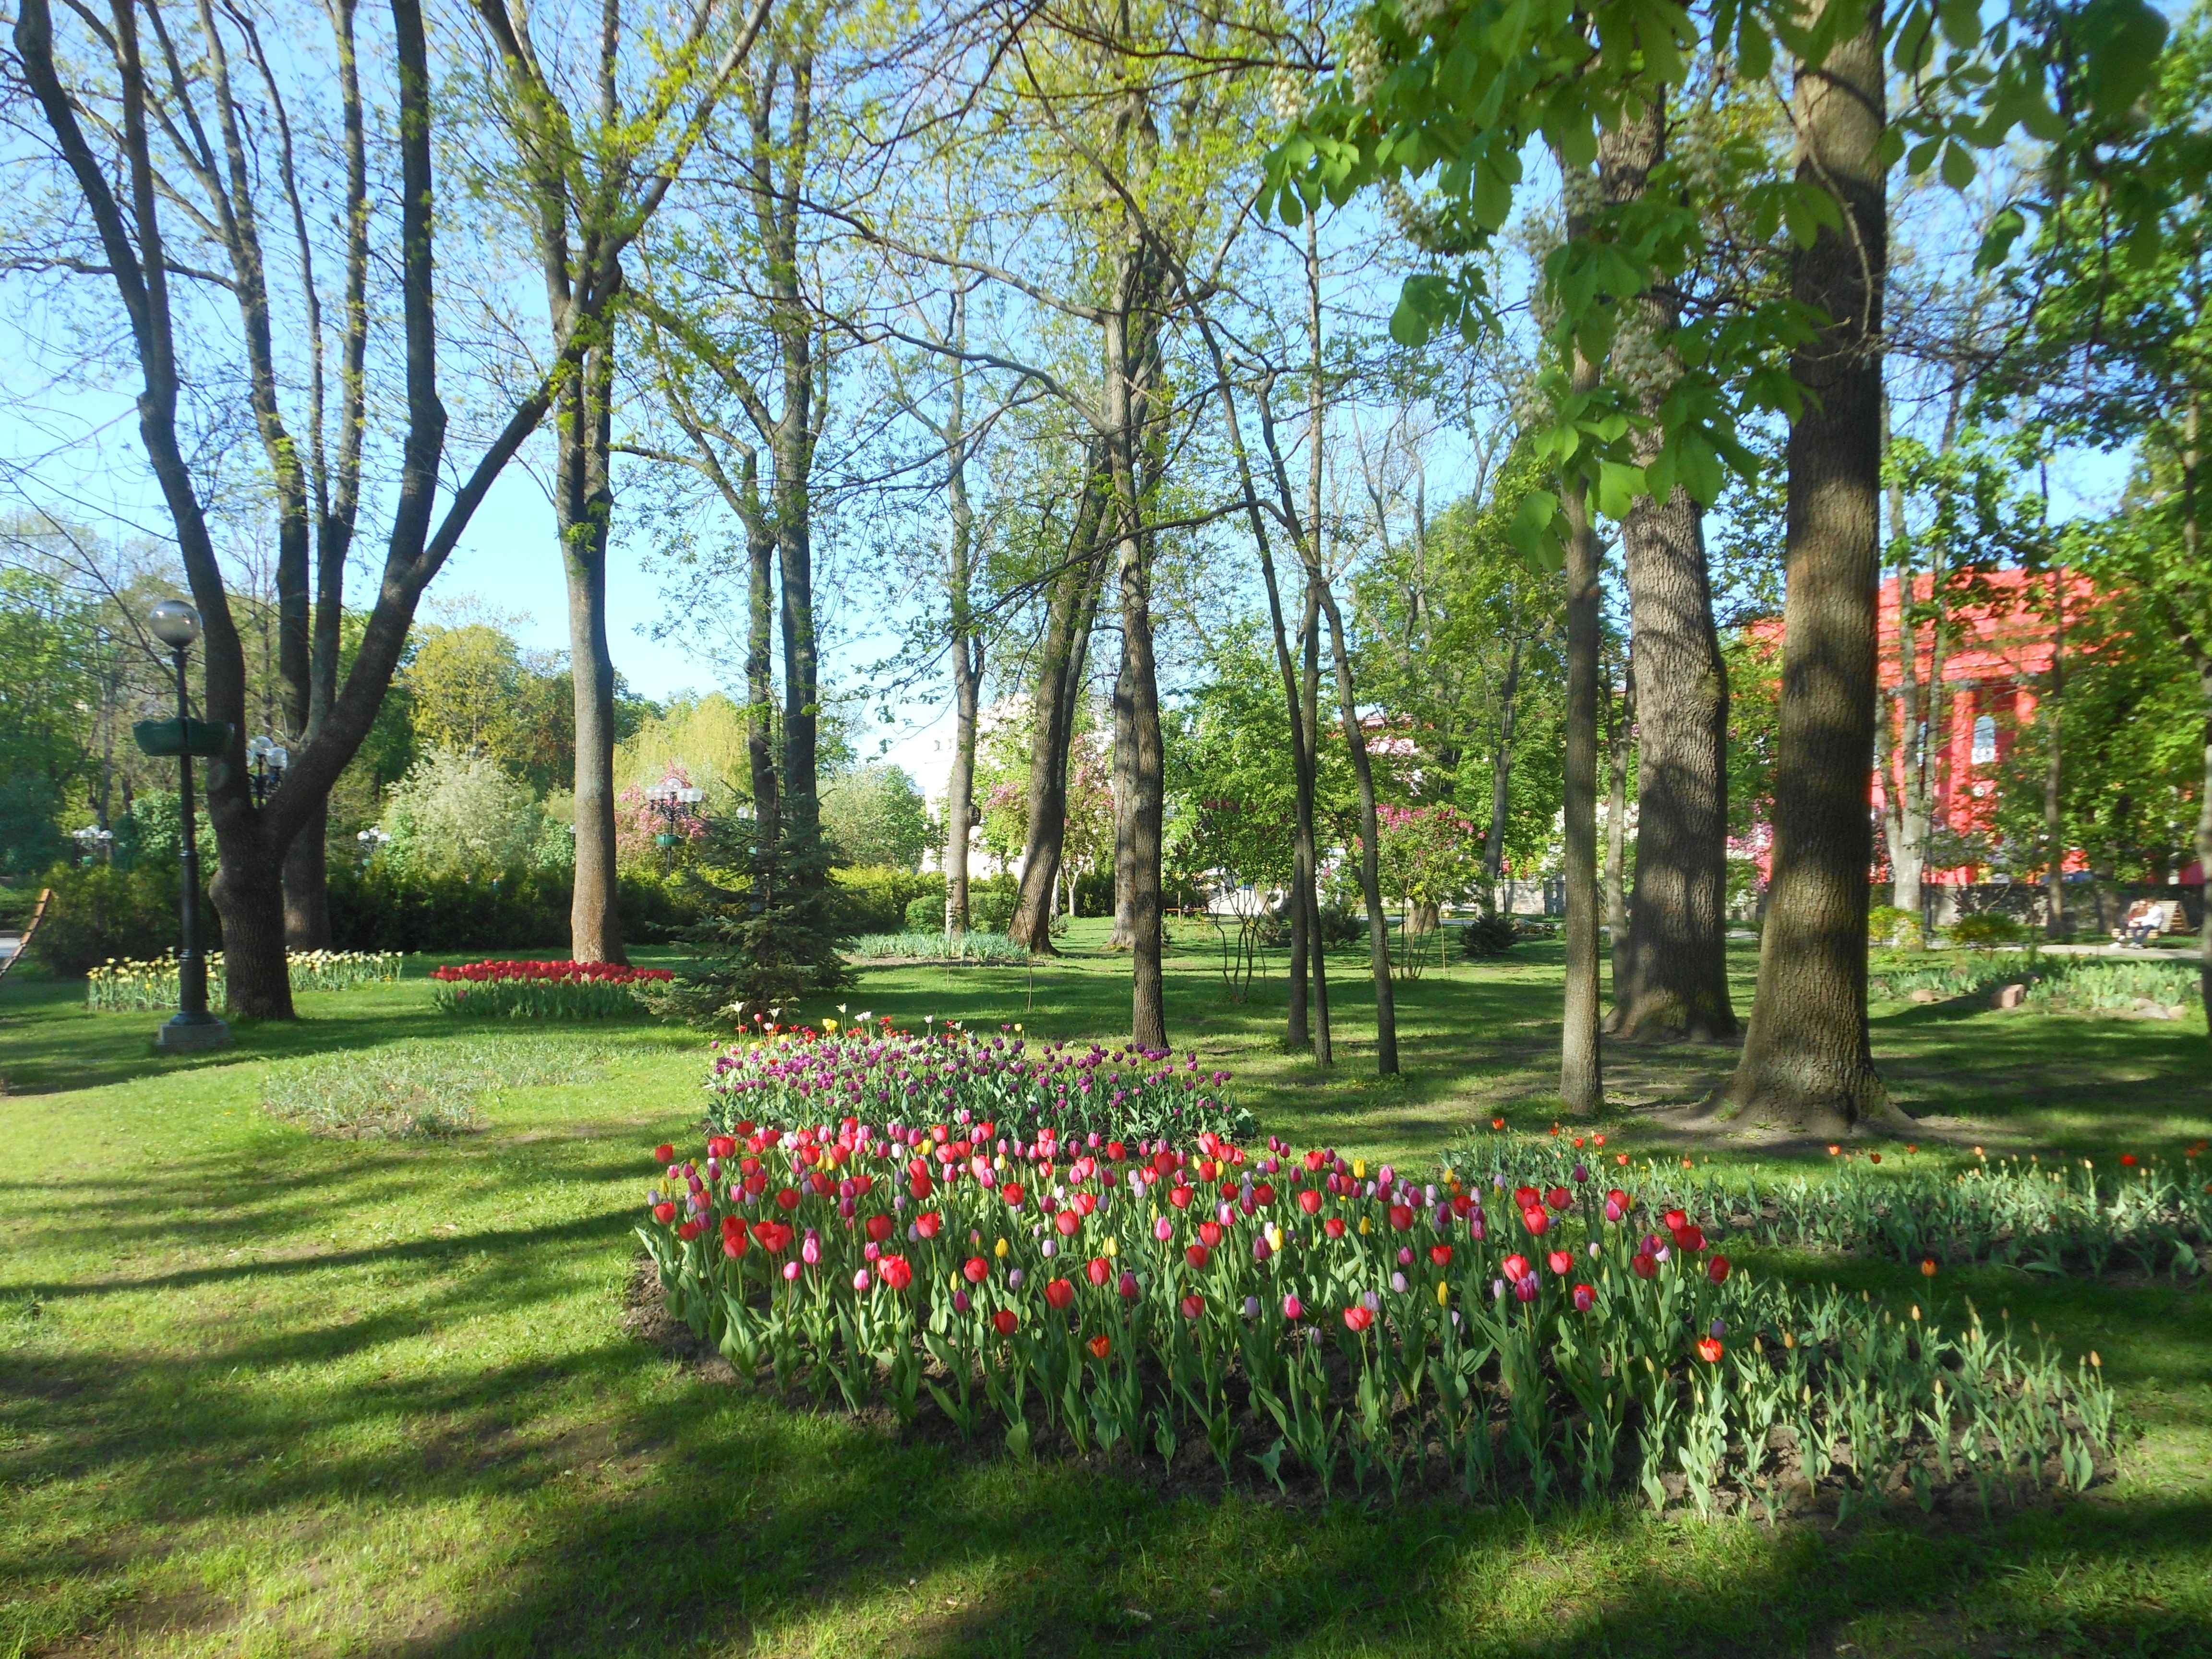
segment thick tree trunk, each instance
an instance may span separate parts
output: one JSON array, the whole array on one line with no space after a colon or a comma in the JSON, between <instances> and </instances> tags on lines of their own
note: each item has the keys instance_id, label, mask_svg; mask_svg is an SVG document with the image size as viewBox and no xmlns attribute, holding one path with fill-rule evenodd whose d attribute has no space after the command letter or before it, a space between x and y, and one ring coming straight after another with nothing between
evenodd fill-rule
<instances>
[{"instance_id":1,"label":"thick tree trunk","mask_svg":"<svg viewBox=\"0 0 2212 1659\"><path fill-rule=\"evenodd\" d=\"M1127 839L1133 986L1132 1042L1140 1048L1164 1051L1168 1046L1164 1006L1161 843L1164 811L1164 753L1149 605L1149 574L1142 555L1143 538L1126 536L1121 548L1121 597L1125 671L1130 691L1131 789Z\"/></svg>"},{"instance_id":2,"label":"thick tree trunk","mask_svg":"<svg viewBox=\"0 0 2212 1659\"><path fill-rule=\"evenodd\" d=\"M1821 1133L1842 1133L1873 1114L1893 1113L1872 1061L1866 1012L1867 909L1873 833L1869 797L1875 706L1876 603L1880 563L1881 326L1887 238L1881 5L1872 4L1857 34L1836 43L1818 70L1801 68L1796 90L1800 179L1830 189L1841 199L1843 228L1825 228L1795 262L1793 298L1830 320L1794 356L1792 368L1806 401L1790 433L1784 662L1774 814L1773 872L1749 1037L1728 1096L1727 1110L1750 1110Z\"/></svg>"},{"instance_id":3,"label":"thick tree trunk","mask_svg":"<svg viewBox=\"0 0 2212 1659\"><path fill-rule=\"evenodd\" d=\"M1633 666L1627 674L1618 704L1609 743L1604 901L1609 936L1611 978L1615 996L1620 997L1626 981L1628 951L1626 859L1626 780L1635 715Z\"/></svg>"},{"instance_id":4,"label":"thick tree trunk","mask_svg":"<svg viewBox=\"0 0 2212 1659\"><path fill-rule=\"evenodd\" d=\"M286 853L282 885L284 915L284 933L288 951L309 951L330 948L331 938L326 868L327 796L314 805Z\"/></svg>"},{"instance_id":5,"label":"thick tree trunk","mask_svg":"<svg viewBox=\"0 0 2212 1659\"><path fill-rule=\"evenodd\" d=\"M1574 483L1564 495L1568 528L1565 563L1567 650L1564 793L1565 979L1559 1092L1565 1111L1592 1115L1602 1106L1595 816L1601 562L1584 486ZM1639 893L1642 881L1639 833Z\"/></svg>"},{"instance_id":6,"label":"thick tree trunk","mask_svg":"<svg viewBox=\"0 0 2212 1659\"><path fill-rule=\"evenodd\" d=\"M1699 509L1679 485L1663 505L1640 497L1621 526L1632 614L1633 675L1638 690L1638 823L1626 987L1618 988L1610 1030L1631 1040L1680 1036L1711 1042L1736 1033L1726 969L1728 684L1714 620Z\"/></svg>"},{"instance_id":7,"label":"thick tree trunk","mask_svg":"<svg viewBox=\"0 0 2212 1659\"><path fill-rule=\"evenodd\" d=\"M563 392L556 414L556 516L567 586L574 728L574 860L571 916L571 959L581 962L624 963L617 874L614 778L614 677L606 621L606 557L611 514L610 458L612 381L611 348L604 343L588 353L580 374Z\"/></svg>"},{"instance_id":8,"label":"thick tree trunk","mask_svg":"<svg viewBox=\"0 0 2212 1659\"><path fill-rule=\"evenodd\" d=\"M1028 817L1019 897L1009 931L1012 937L1038 954L1057 954L1050 936L1053 884L1059 874L1065 845L1067 778L1082 667L1092 617L1097 600L1097 542L1109 492L1091 455L1087 455L1085 487L1062 568L1054 581L1031 707L1030 767L1026 795Z\"/></svg>"}]
</instances>

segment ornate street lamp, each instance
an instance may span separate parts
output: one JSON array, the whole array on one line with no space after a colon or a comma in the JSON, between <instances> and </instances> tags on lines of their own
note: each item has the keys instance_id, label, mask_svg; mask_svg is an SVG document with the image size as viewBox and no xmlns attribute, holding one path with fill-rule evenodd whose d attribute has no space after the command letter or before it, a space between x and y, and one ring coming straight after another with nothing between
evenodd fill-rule
<instances>
[{"instance_id":1,"label":"ornate street lamp","mask_svg":"<svg viewBox=\"0 0 2212 1659\"><path fill-rule=\"evenodd\" d=\"M672 775L644 792L646 800L661 815L665 827L655 837L656 845L663 850L665 871L672 870L676 849L680 839L677 830L684 808L703 801L704 792Z\"/></svg>"},{"instance_id":2,"label":"ornate street lamp","mask_svg":"<svg viewBox=\"0 0 2212 1659\"><path fill-rule=\"evenodd\" d=\"M133 732L140 748L150 756L175 756L179 761L182 886L179 1012L160 1030L156 1047L166 1052L192 1052L222 1046L231 1041L228 1024L207 1012L206 962L198 939L198 874L191 762L194 755L212 758L226 751L233 733L228 723L195 721L188 715L186 665L190 648L200 635L201 623L198 611L180 599L167 599L155 605L148 617L150 630L173 653L178 690L177 720L138 722Z\"/></svg>"},{"instance_id":3,"label":"ornate street lamp","mask_svg":"<svg viewBox=\"0 0 2212 1659\"><path fill-rule=\"evenodd\" d=\"M115 837L112 832L95 824L86 826L71 832L72 838L83 848L88 862L104 859L109 853Z\"/></svg>"},{"instance_id":4,"label":"ornate street lamp","mask_svg":"<svg viewBox=\"0 0 2212 1659\"><path fill-rule=\"evenodd\" d=\"M289 763L288 751L265 734L249 739L246 748L251 792L256 808L262 806L281 785Z\"/></svg>"},{"instance_id":5,"label":"ornate street lamp","mask_svg":"<svg viewBox=\"0 0 2212 1659\"><path fill-rule=\"evenodd\" d=\"M373 826L358 833L356 838L362 848L362 866L364 870L378 852L393 838L380 827Z\"/></svg>"}]
</instances>

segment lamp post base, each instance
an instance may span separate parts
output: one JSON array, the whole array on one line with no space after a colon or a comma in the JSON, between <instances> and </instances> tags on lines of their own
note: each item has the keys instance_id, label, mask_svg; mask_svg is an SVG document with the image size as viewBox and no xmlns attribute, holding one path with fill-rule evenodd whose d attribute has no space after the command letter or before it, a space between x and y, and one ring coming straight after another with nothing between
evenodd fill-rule
<instances>
[{"instance_id":1,"label":"lamp post base","mask_svg":"<svg viewBox=\"0 0 2212 1659\"><path fill-rule=\"evenodd\" d=\"M227 1046L232 1040L230 1029L225 1021L210 1014L189 1015L180 1012L162 1025L156 1038L156 1048L162 1053L187 1053L204 1051Z\"/></svg>"}]
</instances>

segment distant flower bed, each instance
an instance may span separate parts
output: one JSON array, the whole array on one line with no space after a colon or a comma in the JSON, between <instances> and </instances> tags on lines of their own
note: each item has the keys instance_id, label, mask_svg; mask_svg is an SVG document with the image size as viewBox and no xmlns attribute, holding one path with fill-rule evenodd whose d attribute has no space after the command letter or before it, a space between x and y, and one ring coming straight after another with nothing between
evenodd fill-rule
<instances>
[{"instance_id":1,"label":"distant flower bed","mask_svg":"<svg viewBox=\"0 0 2212 1659\"><path fill-rule=\"evenodd\" d=\"M179 996L179 968L174 954L151 959L111 960L88 973L87 1006L92 1012L131 1012L175 1008ZM318 951L287 953L290 987L295 992L342 991L366 984L397 981L402 975L401 953ZM216 951L207 958L210 998L219 1007L228 1000L223 952Z\"/></svg>"},{"instance_id":2,"label":"distant flower bed","mask_svg":"<svg viewBox=\"0 0 2212 1659\"><path fill-rule=\"evenodd\" d=\"M741 1119L792 1127L849 1113L881 1115L926 1109L951 1122L992 1120L1007 1132L1031 1137L1048 1126L1059 1133L1133 1139L1153 1137L1188 1138L1204 1133L1247 1139L1257 1132L1251 1113L1226 1098L1227 1072L1202 1069L1195 1053L1178 1062L1170 1051L1051 1044L1032 1050L1018 1027L984 1036L957 1028L906 1032L866 1020L850 1028L776 1031L740 1039L717 1054L708 1080L712 1121L721 1129Z\"/></svg>"},{"instance_id":3,"label":"distant flower bed","mask_svg":"<svg viewBox=\"0 0 2212 1659\"><path fill-rule=\"evenodd\" d=\"M1027 948L1002 933L971 932L959 933L908 931L893 933L862 934L852 939L847 953L858 959L906 958L984 964L1025 965L1032 955Z\"/></svg>"},{"instance_id":4,"label":"distant flower bed","mask_svg":"<svg viewBox=\"0 0 2212 1659\"><path fill-rule=\"evenodd\" d=\"M549 1019L584 1019L613 1018L642 1012L631 987L672 980L672 970L600 963L489 960L480 963L437 968L431 973L435 1005L448 1013L477 1017Z\"/></svg>"},{"instance_id":5,"label":"distant flower bed","mask_svg":"<svg viewBox=\"0 0 2212 1659\"><path fill-rule=\"evenodd\" d=\"M2194 960L2185 957L2165 962L2021 952L1917 959L1869 972L1869 994L1870 1001L1931 1000L1986 995L2009 983L2024 987L2021 1006L2034 1010L2101 1014L2150 1013L2158 1018L2179 1018L2200 1005L2199 968Z\"/></svg>"},{"instance_id":6,"label":"distant flower bed","mask_svg":"<svg viewBox=\"0 0 2212 1659\"><path fill-rule=\"evenodd\" d=\"M825 1092L813 1127L729 1126L690 1158L663 1145L640 1229L672 1312L744 1371L837 1391L854 1412L880 1400L908 1420L932 1402L963 1437L999 1436L1017 1456L1044 1449L1218 1462L1224 1476L1415 1492L1461 1484L1471 1496L1585 1500L1639 1492L1653 1508L1757 1515L1832 1503L1839 1515L1896 1500L1963 1504L2094 1481L2111 1449L2114 1403L2094 1356L2072 1367L1968 1314L1963 1322L1736 1268L1691 1216L1574 1166L1548 1189L1496 1168L1445 1166L1425 1181L1318 1149L1249 1151L1214 1136L1101 1142L943 1115L919 1076L890 1109Z\"/></svg>"}]
</instances>

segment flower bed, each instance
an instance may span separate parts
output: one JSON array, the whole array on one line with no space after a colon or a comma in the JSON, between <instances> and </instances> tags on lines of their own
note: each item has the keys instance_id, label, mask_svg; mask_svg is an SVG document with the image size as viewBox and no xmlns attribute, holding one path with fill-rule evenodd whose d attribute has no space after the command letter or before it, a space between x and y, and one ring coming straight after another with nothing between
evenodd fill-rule
<instances>
[{"instance_id":1,"label":"flower bed","mask_svg":"<svg viewBox=\"0 0 2212 1659\"><path fill-rule=\"evenodd\" d=\"M1000 1435L1017 1455L1061 1443L1077 1451L1215 1459L1223 1473L1401 1489L1455 1481L1473 1494L1515 1491L1536 1499L1639 1490L1655 1507L1765 1511L1831 1498L1841 1512L1895 1496L1990 1501L2057 1483L2086 1487L2110 1443L2113 1401L2091 1359L2071 1369L1972 1316L1955 1329L1835 1291L1814 1291L1734 1269L1686 1213L1662 1212L1582 1169L1550 1190L1445 1169L1433 1183L1273 1142L1257 1156L1206 1133L1182 1145L1008 1133L992 1121L875 1127L848 1114L832 1128L763 1129L740 1119L690 1161L656 1148L664 1172L640 1230L673 1312L739 1367L836 1390L854 1411L881 1400L909 1421L930 1401L963 1436Z\"/></svg>"},{"instance_id":2,"label":"flower bed","mask_svg":"<svg viewBox=\"0 0 2212 1659\"><path fill-rule=\"evenodd\" d=\"M1920 957L1869 973L1869 994L1871 1001L1924 1000L1988 995L2003 986L2017 983L2023 987L2021 1006L2039 1012L2099 1014L2150 1013L2160 1018L2182 1018L2201 1003L2198 965L2187 957L2165 962L2016 952L1995 954L1955 953L1949 958Z\"/></svg>"},{"instance_id":3,"label":"flower bed","mask_svg":"<svg viewBox=\"0 0 2212 1659\"><path fill-rule=\"evenodd\" d=\"M133 1012L175 1008L179 996L178 963L174 953L154 959L111 959L87 975L87 1007L93 1012ZM366 984L397 981L403 975L401 953L319 951L287 953L289 975L294 992L346 990ZM209 985L217 1006L228 1002L223 952L216 951L208 957Z\"/></svg>"},{"instance_id":4,"label":"flower bed","mask_svg":"<svg viewBox=\"0 0 2212 1659\"><path fill-rule=\"evenodd\" d=\"M892 933L861 934L852 939L847 954L858 960L907 960L993 965L1024 966L1031 961L1030 951L1003 933L969 932L958 933L912 931Z\"/></svg>"},{"instance_id":5,"label":"flower bed","mask_svg":"<svg viewBox=\"0 0 2212 1659\"><path fill-rule=\"evenodd\" d=\"M1964 1171L1920 1156L1917 1147L1838 1156L1836 1166L1815 1176L1674 1167L1646 1160L1633 1177L1655 1205L1685 1210L1715 1237L1741 1237L1764 1245L1886 1255L1909 1265L1930 1261L1944 1265L1990 1262L2045 1273L2102 1273L2117 1267L2191 1279L2212 1267L2212 1187L2199 1165L2202 1142L2178 1159L2125 1154L2100 1168L2090 1160L1982 1158ZM1471 1146L1451 1155L1463 1168L1480 1161L1504 1167L1512 1180L1553 1185L1583 1152L1582 1140L1538 1141L1503 1134L1493 1146Z\"/></svg>"},{"instance_id":6,"label":"flower bed","mask_svg":"<svg viewBox=\"0 0 2212 1659\"><path fill-rule=\"evenodd\" d=\"M532 961L489 961L434 969L434 1000L442 1011L459 1015L543 1019L591 1019L618 1017L644 1012L631 990L632 986L672 981L672 971L602 963Z\"/></svg>"},{"instance_id":7,"label":"flower bed","mask_svg":"<svg viewBox=\"0 0 2212 1659\"><path fill-rule=\"evenodd\" d=\"M1224 1096L1230 1073L1201 1068L1199 1055L1121 1048L1045 1044L1033 1051L1018 1026L982 1036L957 1026L904 1032L863 1017L853 1028L841 1030L835 1018L824 1021L825 1030L771 1031L739 1040L717 1054L708 1079L712 1125L724 1131L741 1118L789 1129L848 1112L888 1117L904 1103L923 1103L953 1124L990 1120L1006 1134L1033 1141L1048 1124L1061 1135L1093 1133L1128 1140L1165 1137L1184 1144L1202 1132L1243 1141L1257 1132L1251 1114Z\"/></svg>"}]
</instances>

